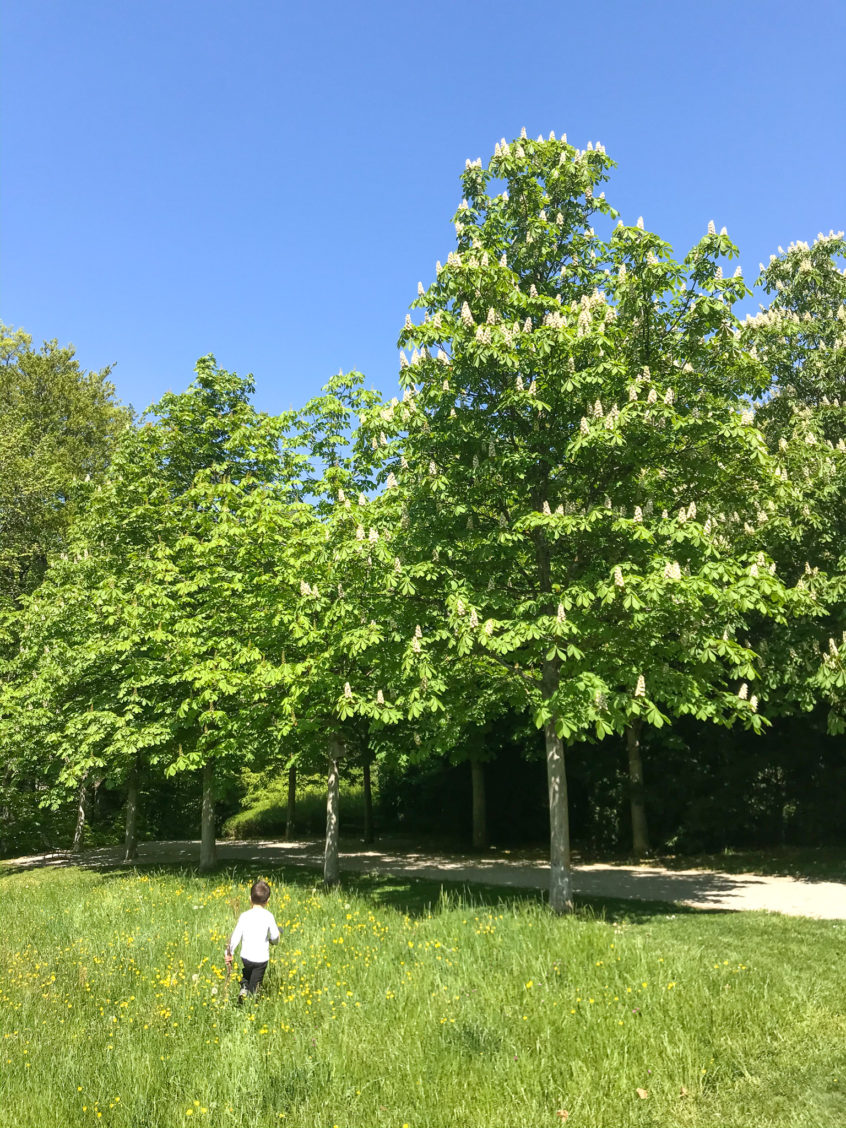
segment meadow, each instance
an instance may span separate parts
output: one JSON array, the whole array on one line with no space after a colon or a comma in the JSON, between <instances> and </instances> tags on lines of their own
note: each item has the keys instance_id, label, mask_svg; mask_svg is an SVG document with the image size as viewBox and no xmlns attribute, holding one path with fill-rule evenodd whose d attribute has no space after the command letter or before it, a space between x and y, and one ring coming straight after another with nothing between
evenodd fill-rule
<instances>
[{"instance_id":1,"label":"meadow","mask_svg":"<svg viewBox=\"0 0 846 1128\"><path fill-rule=\"evenodd\" d=\"M274 890L270 904L284 933L271 958L263 998L238 1007L235 981L225 988L224 943L237 911L247 907L249 882L259 874L238 868L209 877L178 869L101 871L67 868L5 873L0 879L4 926L0 940L0 1127L64 1128L81 1125L348 1128L444 1128L561 1125L595 1128L787 1125L840 1128L846 1121L846 975L843 970L846 923L617 903L582 904L573 918L553 918L538 898L507 898L500 891L444 891L431 883L351 877L340 892L324 893L313 876L294 871L264 873Z\"/></svg>"}]
</instances>

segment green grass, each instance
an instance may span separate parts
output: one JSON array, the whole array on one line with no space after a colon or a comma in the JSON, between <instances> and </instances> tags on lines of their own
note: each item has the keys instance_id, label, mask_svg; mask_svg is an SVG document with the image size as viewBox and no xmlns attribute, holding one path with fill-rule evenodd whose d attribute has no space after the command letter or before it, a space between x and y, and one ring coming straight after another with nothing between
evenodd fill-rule
<instances>
[{"instance_id":1,"label":"green grass","mask_svg":"<svg viewBox=\"0 0 846 1128\"><path fill-rule=\"evenodd\" d=\"M228 818L222 829L223 838L284 837L287 818L287 794L278 786L259 796L248 796L243 809ZM301 837L317 836L325 832L326 814L326 797L325 782L309 782L298 789L295 819L295 835ZM341 798L341 816L345 826L364 827L364 794L362 785L347 784Z\"/></svg>"},{"instance_id":2,"label":"green grass","mask_svg":"<svg viewBox=\"0 0 846 1128\"><path fill-rule=\"evenodd\" d=\"M341 1126L345 1128L560 1125L566 1109L569 1127L692 1126L841 1128L846 1121L846 1082L843 950L846 925L757 914L700 913L644 904L583 905L572 919L554 919L537 898L502 897L502 890L444 891L432 883L365 877L350 879L340 893L325 894L302 871L271 871L272 907L285 933L273 952L263 999L239 1009L223 992L223 947L236 899L245 907L248 884L257 874L239 868L205 879L185 870L94 872L69 867L0 876L4 926L0 938L0 1127L48 1128L87 1125Z\"/></svg>"}]
</instances>

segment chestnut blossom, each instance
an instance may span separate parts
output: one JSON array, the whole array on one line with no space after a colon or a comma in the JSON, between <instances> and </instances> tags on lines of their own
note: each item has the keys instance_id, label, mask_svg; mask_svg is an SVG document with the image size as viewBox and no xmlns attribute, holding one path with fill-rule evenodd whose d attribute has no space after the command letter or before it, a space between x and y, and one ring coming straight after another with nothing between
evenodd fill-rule
<instances>
[{"instance_id":1,"label":"chestnut blossom","mask_svg":"<svg viewBox=\"0 0 846 1128\"><path fill-rule=\"evenodd\" d=\"M349 700L353 696L350 684L349 682L345 682L344 687L344 697Z\"/></svg>"},{"instance_id":2,"label":"chestnut blossom","mask_svg":"<svg viewBox=\"0 0 846 1128\"><path fill-rule=\"evenodd\" d=\"M634 693L634 697L644 697L646 692L645 679L643 675L639 675Z\"/></svg>"},{"instance_id":3,"label":"chestnut blossom","mask_svg":"<svg viewBox=\"0 0 846 1128\"><path fill-rule=\"evenodd\" d=\"M613 573L613 577L615 586L622 588L625 584L624 578L620 566L615 566Z\"/></svg>"}]
</instances>

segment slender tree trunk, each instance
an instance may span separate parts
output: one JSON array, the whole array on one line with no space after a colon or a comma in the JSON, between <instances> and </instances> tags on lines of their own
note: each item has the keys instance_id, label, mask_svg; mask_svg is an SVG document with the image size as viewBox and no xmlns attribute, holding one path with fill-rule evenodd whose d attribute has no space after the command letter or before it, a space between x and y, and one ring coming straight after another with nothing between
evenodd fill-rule
<instances>
[{"instance_id":1,"label":"slender tree trunk","mask_svg":"<svg viewBox=\"0 0 846 1128\"><path fill-rule=\"evenodd\" d=\"M478 758L474 757L470 759L472 788L472 838L473 848L482 849L488 845L486 809L485 774L484 764Z\"/></svg>"},{"instance_id":2,"label":"slender tree trunk","mask_svg":"<svg viewBox=\"0 0 846 1128\"><path fill-rule=\"evenodd\" d=\"M339 761L343 748L340 738L332 736L329 742L328 761L326 838L324 856L324 882L327 887L338 886L340 879L339 858Z\"/></svg>"},{"instance_id":3,"label":"slender tree trunk","mask_svg":"<svg viewBox=\"0 0 846 1128\"><path fill-rule=\"evenodd\" d=\"M216 862L215 820L214 791L214 781L215 771L213 759L209 759L205 764L202 770L203 791L202 798L201 831L200 862L200 872L208 872L214 869Z\"/></svg>"},{"instance_id":4,"label":"slender tree trunk","mask_svg":"<svg viewBox=\"0 0 846 1128\"><path fill-rule=\"evenodd\" d=\"M73 853L77 853L81 851L83 843L88 803L87 774L80 783L78 792L77 809L77 816L74 834L71 848Z\"/></svg>"},{"instance_id":5,"label":"slender tree trunk","mask_svg":"<svg viewBox=\"0 0 846 1128\"><path fill-rule=\"evenodd\" d=\"M630 801L632 829L632 845L634 854L639 857L649 852L649 843L645 804L645 793L640 742L641 723L639 719L626 726L626 740L628 755Z\"/></svg>"},{"instance_id":6,"label":"slender tree trunk","mask_svg":"<svg viewBox=\"0 0 846 1128\"><path fill-rule=\"evenodd\" d=\"M549 903L552 911L559 914L573 912L572 877L570 853L569 818L565 759L563 741L555 732L555 716L544 725L548 786L550 825L550 884ZM543 677L544 695L548 700L559 687L559 670L557 659L544 662Z\"/></svg>"},{"instance_id":7,"label":"slender tree trunk","mask_svg":"<svg viewBox=\"0 0 846 1128\"><path fill-rule=\"evenodd\" d=\"M363 765L363 784L364 818L363 839L366 844L373 843L374 839L373 809L372 800L371 761L369 754L365 754Z\"/></svg>"},{"instance_id":8,"label":"slender tree trunk","mask_svg":"<svg viewBox=\"0 0 846 1128\"><path fill-rule=\"evenodd\" d=\"M127 785L124 863L129 863L135 860L137 853L137 818L139 802L139 774L137 757L133 762L128 778Z\"/></svg>"},{"instance_id":9,"label":"slender tree trunk","mask_svg":"<svg viewBox=\"0 0 846 1128\"><path fill-rule=\"evenodd\" d=\"M297 781L297 771L296 764L291 764L288 771L287 808L286 815L285 838L289 841L294 838L295 826L296 793Z\"/></svg>"}]
</instances>

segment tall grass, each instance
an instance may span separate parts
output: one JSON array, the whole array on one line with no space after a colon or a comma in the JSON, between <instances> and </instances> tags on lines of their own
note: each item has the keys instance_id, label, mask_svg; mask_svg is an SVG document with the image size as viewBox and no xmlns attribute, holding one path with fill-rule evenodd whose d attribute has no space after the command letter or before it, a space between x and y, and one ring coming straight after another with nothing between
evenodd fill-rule
<instances>
[{"instance_id":1,"label":"tall grass","mask_svg":"<svg viewBox=\"0 0 846 1128\"><path fill-rule=\"evenodd\" d=\"M816 1128L846 1125L843 945L846 931L841 924L747 914L639 911L605 920L588 910L570 919L555 919L537 902L444 897L425 909L423 894L408 883L358 880L356 889L326 895L300 875L265 873L275 889L270 904L283 930L258 1002L234 1006L235 984L224 990L223 947L236 909L246 907L250 875L244 869L209 879L178 871L106 873L69 869L0 877L4 927L0 939L0 1125L33 1128L102 1125L338 1126L342 1128L497 1126L571 1125L616 1128L638 1125L752 1127L781 1123Z\"/></svg>"}]
</instances>

